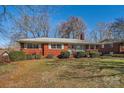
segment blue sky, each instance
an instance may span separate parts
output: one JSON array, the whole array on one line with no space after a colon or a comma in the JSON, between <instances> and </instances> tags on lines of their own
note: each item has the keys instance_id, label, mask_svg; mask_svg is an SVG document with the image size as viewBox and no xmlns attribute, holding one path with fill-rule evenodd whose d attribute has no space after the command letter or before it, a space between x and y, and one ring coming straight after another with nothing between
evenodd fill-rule
<instances>
[{"instance_id":1,"label":"blue sky","mask_svg":"<svg viewBox=\"0 0 124 93\"><path fill-rule=\"evenodd\" d=\"M124 16L124 6L97 6L99 5L95 6L88 6L84 5L86 6L67 6L61 7L59 11L61 12L57 15L59 16L56 16L52 19L56 22L54 23L60 23L58 22L66 20L70 17L68 16L75 16L80 17L84 20L86 24L88 29L91 30L93 30L98 22L111 22L115 20L115 18L122 17Z\"/></svg>"},{"instance_id":2,"label":"blue sky","mask_svg":"<svg viewBox=\"0 0 124 93\"><path fill-rule=\"evenodd\" d=\"M65 5L67 6L57 6L61 8L54 7L56 8L54 8L56 12L55 14L51 15L51 26L52 30L50 34L48 35L51 37L55 36L54 35L55 30L53 29L55 29L57 24L60 22L62 22L68 20L68 19L70 16L74 16L81 17L85 22L87 26L88 30L88 31L92 31L95 27L98 22L111 22L115 20L115 18L122 17L124 16L124 6L118 6L120 5L116 6L117 5L110 6L112 5L107 6L103 6L99 5L98 7L98 5L94 6L88 5L90 6L86 5L82 5L78 6L74 5L67 5L69 6ZM6 43L10 40L2 41L0 36L0 44L3 44L4 42ZM10 7L10 9L9 10L14 12L12 13L18 16L14 10L12 10L14 9ZM1 13L1 8L0 11Z\"/></svg>"}]
</instances>

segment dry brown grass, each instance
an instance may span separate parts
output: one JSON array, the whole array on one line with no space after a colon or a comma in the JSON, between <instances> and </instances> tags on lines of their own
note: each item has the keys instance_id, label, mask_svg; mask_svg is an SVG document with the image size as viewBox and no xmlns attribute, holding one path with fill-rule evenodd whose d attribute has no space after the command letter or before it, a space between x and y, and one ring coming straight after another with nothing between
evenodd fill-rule
<instances>
[{"instance_id":1,"label":"dry brown grass","mask_svg":"<svg viewBox=\"0 0 124 93\"><path fill-rule=\"evenodd\" d=\"M96 58L90 59L84 58L82 59L62 59L64 60L56 59L48 59L34 60L26 61L14 62L10 64L0 65L0 87L124 87L124 59L113 59L104 59Z\"/></svg>"}]
</instances>

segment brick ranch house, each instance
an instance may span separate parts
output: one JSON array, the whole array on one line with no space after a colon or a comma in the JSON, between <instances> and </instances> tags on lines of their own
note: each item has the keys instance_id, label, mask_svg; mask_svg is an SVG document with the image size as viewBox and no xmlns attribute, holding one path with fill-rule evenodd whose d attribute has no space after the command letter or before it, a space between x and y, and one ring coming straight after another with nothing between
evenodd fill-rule
<instances>
[{"instance_id":1,"label":"brick ranch house","mask_svg":"<svg viewBox=\"0 0 124 93\"><path fill-rule=\"evenodd\" d=\"M109 42L106 40L103 41L99 43L91 43L84 41L86 40L79 39L75 39L59 38L33 38L29 39L22 39L18 40L18 42L20 46L20 50L25 52L27 54L39 54L43 56L47 56L47 55L51 54L55 56L58 56L61 52L62 51L69 51L82 50L86 51L91 50L96 50L103 53L103 54L112 53L110 52L117 53L124 53L124 41L114 42Z\"/></svg>"},{"instance_id":2,"label":"brick ranch house","mask_svg":"<svg viewBox=\"0 0 124 93\"><path fill-rule=\"evenodd\" d=\"M34 38L32 39L21 39L18 41L20 45L20 50L23 51L27 54L39 54L44 56L48 56L46 55L51 54L57 56L62 52L60 51L65 51L70 50L70 51L74 50L72 51L77 50L98 50L99 46L98 42L97 44L95 43L90 43L83 41L85 40L75 39L59 38Z\"/></svg>"}]
</instances>

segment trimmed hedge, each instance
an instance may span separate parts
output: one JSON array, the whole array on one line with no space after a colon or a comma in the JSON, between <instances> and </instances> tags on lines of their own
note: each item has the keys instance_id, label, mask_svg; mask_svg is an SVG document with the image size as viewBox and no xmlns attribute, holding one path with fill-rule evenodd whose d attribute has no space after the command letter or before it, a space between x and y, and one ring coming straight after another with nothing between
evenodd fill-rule
<instances>
[{"instance_id":1,"label":"trimmed hedge","mask_svg":"<svg viewBox=\"0 0 124 93\"><path fill-rule=\"evenodd\" d=\"M60 55L59 54L58 58L63 58L61 59L65 58L69 58L70 56L70 52L68 51L62 51Z\"/></svg>"},{"instance_id":2,"label":"trimmed hedge","mask_svg":"<svg viewBox=\"0 0 124 93\"><path fill-rule=\"evenodd\" d=\"M16 61L25 60L26 58L26 56L24 52L20 51L11 51L10 53L9 51L9 56L11 61Z\"/></svg>"}]
</instances>

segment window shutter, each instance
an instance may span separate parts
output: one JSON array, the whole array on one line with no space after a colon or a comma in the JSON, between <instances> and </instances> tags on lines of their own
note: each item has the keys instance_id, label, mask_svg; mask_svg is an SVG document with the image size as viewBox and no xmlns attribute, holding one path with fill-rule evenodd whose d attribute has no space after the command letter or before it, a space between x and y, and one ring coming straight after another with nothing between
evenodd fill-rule
<instances>
[{"instance_id":1,"label":"window shutter","mask_svg":"<svg viewBox=\"0 0 124 93\"><path fill-rule=\"evenodd\" d=\"M48 48L51 49L51 44L50 45L49 43Z\"/></svg>"},{"instance_id":2,"label":"window shutter","mask_svg":"<svg viewBox=\"0 0 124 93\"><path fill-rule=\"evenodd\" d=\"M64 49L64 44L62 44L62 49Z\"/></svg>"}]
</instances>

